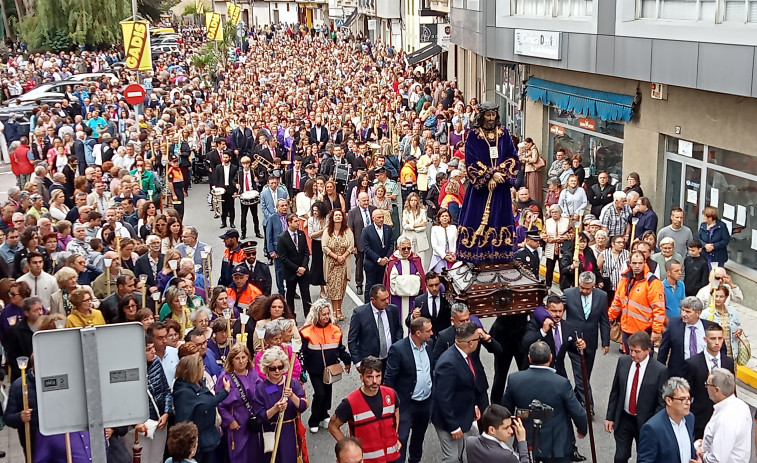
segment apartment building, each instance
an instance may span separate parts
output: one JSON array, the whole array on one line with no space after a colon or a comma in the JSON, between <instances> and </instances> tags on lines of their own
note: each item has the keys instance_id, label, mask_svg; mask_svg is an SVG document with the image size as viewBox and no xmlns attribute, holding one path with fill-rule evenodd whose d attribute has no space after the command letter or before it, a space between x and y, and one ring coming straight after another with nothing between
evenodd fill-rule
<instances>
[{"instance_id":1,"label":"apartment building","mask_svg":"<svg viewBox=\"0 0 757 463\"><path fill-rule=\"evenodd\" d=\"M685 224L696 233L704 206L714 205L731 231L727 268L750 295L757 296L757 130L753 129L757 108L757 0L451 0L451 45L447 67L467 97L496 101L511 133L533 138L549 166L558 147L582 156L588 175L604 170L623 185L629 172L639 172L645 195L650 198L662 226L667 223L671 208L678 205L685 210Z\"/></svg>"}]
</instances>

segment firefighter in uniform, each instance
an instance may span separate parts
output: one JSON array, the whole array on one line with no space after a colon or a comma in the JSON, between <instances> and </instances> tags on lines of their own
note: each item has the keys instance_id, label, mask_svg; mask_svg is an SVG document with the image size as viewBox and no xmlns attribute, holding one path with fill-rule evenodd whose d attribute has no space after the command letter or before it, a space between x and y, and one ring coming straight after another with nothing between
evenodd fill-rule
<instances>
[{"instance_id":1,"label":"firefighter in uniform","mask_svg":"<svg viewBox=\"0 0 757 463\"><path fill-rule=\"evenodd\" d=\"M522 263L524 267L529 269L538 280L539 276L540 254L539 254L541 239L539 230L531 230L527 232L524 246L519 249L514 255L514 259Z\"/></svg>"},{"instance_id":2,"label":"firefighter in uniform","mask_svg":"<svg viewBox=\"0 0 757 463\"><path fill-rule=\"evenodd\" d=\"M350 393L337 407L329 422L328 428L333 437L338 441L342 439L344 435L340 428L344 423L348 423L351 436L361 439L363 445L363 458L366 463L384 463L393 462L400 457L400 444L397 431L400 417L398 401L394 389L381 385L382 379L382 363L378 358L370 356L364 359L358 367L363 386Z\"/></svg>"},{"instance_id":3,"label":"firefighter in uniform","mask_svg":"<svg viewBox=\"0 0 757 463\"><path fill-rule=\"evenodd\" d=\"M224 241L225 249L220 274L218 281L218 285L230 287L232 283L232 271L236 265L244 262L245 256L239 244L239 232L234 229L229 229L222 235L218 237Z\"/></svg>"},{"instance_id":4,"label":"firefighter in uniform","mask_svg":"<svg viewBox=\"0 0 757 463\"><path fill-rule=\"evenodd\" d=\"M665 321L665 302L663 284L649 269L645 262L644 254L638 251L631 253L630 262L630 268L624 272L617 286L615 296L611 306L608 310L608 316L610 321L620 318L623 345L628 353L627 338L636 331L645 331L650 333L652 341L655 342L661 339Z\"/></svg>"}]
</instances>

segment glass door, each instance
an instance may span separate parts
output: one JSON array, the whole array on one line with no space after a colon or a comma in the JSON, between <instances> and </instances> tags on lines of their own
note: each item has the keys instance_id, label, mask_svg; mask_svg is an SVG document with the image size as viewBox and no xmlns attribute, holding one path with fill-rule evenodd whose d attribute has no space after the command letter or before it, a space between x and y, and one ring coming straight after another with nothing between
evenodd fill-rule
<instances>
[{"instance_id":1,"label":"glass door","mask_svg":"<svg viewBox=\"0 0 757 463\"><path fill-rule=\"evenodd\" d=\"M669 223L668 218L673 207L680 206L684 211L684 225L688 226L695 235L698 225L702 189L701 185L701 168L689 164L685 161L668 158L666 162L664 201L664 214L660 218L662 223Z\"/></svg>"}]
</instances>

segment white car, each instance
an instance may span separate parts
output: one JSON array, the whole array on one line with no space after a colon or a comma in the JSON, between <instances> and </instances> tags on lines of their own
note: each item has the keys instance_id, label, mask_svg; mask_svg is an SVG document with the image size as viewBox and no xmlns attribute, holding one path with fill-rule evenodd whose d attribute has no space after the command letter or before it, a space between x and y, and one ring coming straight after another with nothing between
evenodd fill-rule
<instances>
[{"instance_id":1,"label":"white car","mask_svg":"<svg viewBox=\"0 0 757 463\"><path fill-rule=\"evenodd\" d=\"M112 85L117 85L120 83L120 79L112 72L98 72L94 73L87 73L75 74L70 76L69 80L78 81L98 81L104 76L108 77Z\"/></svg>"}]
</instances>

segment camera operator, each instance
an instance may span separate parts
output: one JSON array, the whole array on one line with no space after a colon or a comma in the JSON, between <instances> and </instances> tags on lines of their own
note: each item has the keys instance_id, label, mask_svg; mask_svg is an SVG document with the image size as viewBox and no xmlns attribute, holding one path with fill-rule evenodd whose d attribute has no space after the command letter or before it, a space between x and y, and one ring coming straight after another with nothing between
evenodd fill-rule
<instances>
[{"instance_id":1,"label":"camera operator","mask_svg":"<svg viewBox=\"0 0 757 463\"><path fill-rule=\"evenodd\" d=\"M537 462L554 463L570 463L574 452L572 420L578 430L578 437L582 439L587 432L588 425L586 413L579 403L573 391L573 387L568 379L556 374L554 369L550 368L552 357L550 346L545 341L536 341L530 346L528 356L531 366L526 370L513 373L508 377L508 382L502 405L509 409L525 409L530 408L532 401L536 400L553 409L552 419L542 421L538 437L538 442L534 445L534 433L533 428L534 420L530 419L525 420L529 444L534 446L534 457ZM541 415L549 415L542 410Z\"/></svg>"},{"instance_id":2,"label":"camera operator","mask_svg":"<svg viewBox=\"0 0 757 463\"><path fill-rule=\"evenodd\" d=\"M528 446L526 440L526 430L519 418L513 417L508 409L497 404L491 404L484 412L481 420L483 435L466 437L466 450L468 463L489 463L493 462L506 463L529 463ZM505 442L515 435L515 453Z\"/></svg>"}]
</instances>

